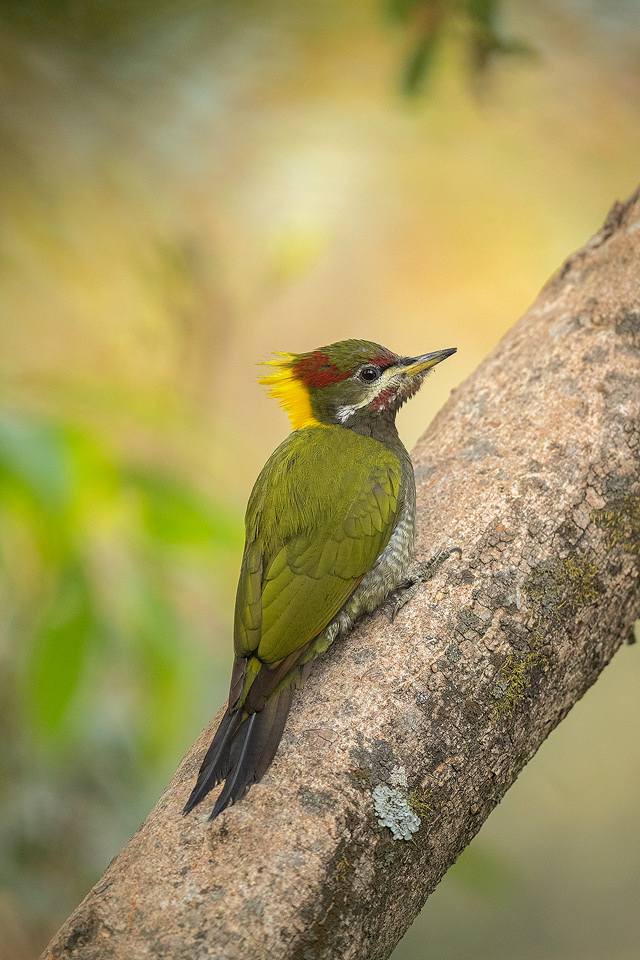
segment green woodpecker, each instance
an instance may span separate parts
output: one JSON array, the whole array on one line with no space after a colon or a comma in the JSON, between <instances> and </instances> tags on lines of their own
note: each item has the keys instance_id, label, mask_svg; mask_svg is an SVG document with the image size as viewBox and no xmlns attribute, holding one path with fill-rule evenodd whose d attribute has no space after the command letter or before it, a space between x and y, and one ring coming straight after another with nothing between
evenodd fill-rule
<instances>
[{"instance_id":1,"label":"green woodpecker","mask_svg":"<svg viewBox=\"0 0 640 960\"><path fill-rule=\"evenodd\" d=\"M281 354L272 363L275 372L260 379L288 412L293 431L268 459L251 493L246 514L246 538L235 607L234 638L235 655L227 710L205 757L183 813L187 813L224 779L210 819L244 796L252 784L260 780L272 762L285 727L294 689L304 682L315 659L360 616L376 609L406 576L413 549L416 518L415 478L410 458L398 435L394 419L400 406L417 391L430 368L456 352L448 348L414 358L401 357L373 342L348 339L304 354Z\"/></svg>"}]
</instances>

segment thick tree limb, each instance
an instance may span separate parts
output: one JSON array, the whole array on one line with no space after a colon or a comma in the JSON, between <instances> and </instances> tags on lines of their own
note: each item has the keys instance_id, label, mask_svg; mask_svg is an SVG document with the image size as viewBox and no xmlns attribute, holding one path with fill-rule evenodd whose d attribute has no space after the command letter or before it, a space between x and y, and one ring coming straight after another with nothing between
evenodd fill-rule
<instances>
[{"instance_id":1,"label":"thick tree limb","mask_svg":"<svg viewBox=\"0 0 640 960\"><path fill-rule=\"evenodd\" d=\"M180 813L215 725L201 735L152 813L44 952L46 958L223 958L229 960L387 957L430 893L551 730L594 681L640 617L640 201L638 195L614 207L603 229L554 276L536 303L449 401L414 450L419 500L418 554L424 559L440 546L459 547L391 625L379 612L326 654L297 698L281 749L268 775L244 801L208 824L209 802L185 819ZM393 840L390 829L378 822L386 812L399 831L415 826L404 802L408 795L421 823L411 842Z\"/></svg>"}]
</instances>

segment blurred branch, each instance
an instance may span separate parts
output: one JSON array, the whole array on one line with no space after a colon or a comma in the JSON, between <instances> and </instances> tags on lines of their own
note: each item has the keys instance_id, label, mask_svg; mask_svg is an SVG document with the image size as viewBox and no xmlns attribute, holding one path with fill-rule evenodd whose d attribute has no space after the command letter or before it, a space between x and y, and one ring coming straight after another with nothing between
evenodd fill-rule
<instances>
[{"instance_id":1,"label":"blurred branch","mask_svg":"<svg viewBox=\"0 0 640 960\"><path fill-rule=\"evenodd\" d=\"M298 698L274 766L244 801L208 824L209 803L185 819L180 814L214 726L203 733L145 823L50 944L45 958L189 958L213 954L227 958L387 958L431 892L552 729L595 680L639 618L640 510L640 316L637 299L640 275L640 193L626 204L616 204L602 230L553 277L535 304L448 402L418 445L414 454L419 496L419 554L426 558L439 545L459 548L391 625L378 613L321 659Z\"/></svg>"}]
</instances>

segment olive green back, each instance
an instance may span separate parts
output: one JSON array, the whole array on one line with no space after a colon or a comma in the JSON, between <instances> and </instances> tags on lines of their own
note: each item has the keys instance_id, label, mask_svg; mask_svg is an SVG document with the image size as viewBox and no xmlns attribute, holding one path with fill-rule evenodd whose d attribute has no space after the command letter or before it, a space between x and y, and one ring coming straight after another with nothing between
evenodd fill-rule
<instances>
[{"instance_id":1,"label":"olive green back","mask_svg":"<svg viewBox=\"0 0 640 960\"><path fill-rule=\"evenodd\" d=\"M312 426L293 432L270 457L257 480L248 504L246 518L246 540L236 601L234 637L236 655L245 658L255 653L263 662L272 663L286 657L318 635L336 615L389 541L400 509L401 468L397 457L379 442L341 427Z\"/></svg>"}]
</instances>

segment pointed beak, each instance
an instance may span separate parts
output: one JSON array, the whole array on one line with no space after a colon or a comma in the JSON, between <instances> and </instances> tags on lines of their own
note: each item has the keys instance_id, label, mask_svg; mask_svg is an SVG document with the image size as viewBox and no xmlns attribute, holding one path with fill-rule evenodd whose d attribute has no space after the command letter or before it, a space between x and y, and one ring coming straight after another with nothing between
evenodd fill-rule
<instances>
[{"instance_id":1,"label":"pointed beak","mask_svg":"<svg viewBox=\"0 0 640 960\"><path fill-rule=\"evenodd\" d=\"M450 348L430 353L414 358L404 358L400 365L396 368L398 372L410 377L426 371L455 353L458 348Z\"/></svg>"}]
</instances>

